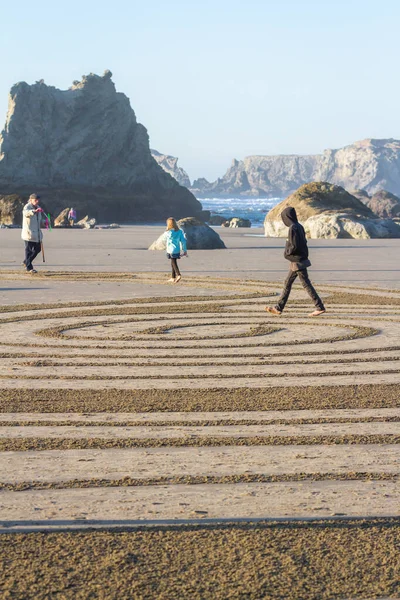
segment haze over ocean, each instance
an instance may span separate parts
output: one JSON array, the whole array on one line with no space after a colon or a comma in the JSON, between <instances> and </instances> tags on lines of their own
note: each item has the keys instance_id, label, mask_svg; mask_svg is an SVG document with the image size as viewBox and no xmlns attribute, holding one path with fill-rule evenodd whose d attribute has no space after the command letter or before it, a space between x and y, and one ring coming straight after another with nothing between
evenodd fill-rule
<instances>
[{"instance_id":1,"label":"haze over ocean","mask_svg":"<svg viewBox=\"0 0 400 600\"><path fill-rule=\"evenodd\" d=\"M83 74L111 69L118 90L127 94L140 122L148 128L152 148L179 157L179 163L193 179L204 176L211 181L224 174L233 159L255 154L318 154L327 148L337 148L368 137L400 138L397 100L400 84L397 77L398 35L400 4L394 0L379 4L374 0L337 0L334 4L317 0L249 0L245 5L238 0L205 0L200 4L171 0L167 3L157 0L146 4L138 0L115 0L112 4L101 0L71 1L59 4L46 0L22 1L2 5L2 31L0 49L3 60L0 87L0 121L4 121L7 108L7 94L13 83L24 80L31 84L43 78L47 84L66 89Z\"/></svg>"}]
</instances>

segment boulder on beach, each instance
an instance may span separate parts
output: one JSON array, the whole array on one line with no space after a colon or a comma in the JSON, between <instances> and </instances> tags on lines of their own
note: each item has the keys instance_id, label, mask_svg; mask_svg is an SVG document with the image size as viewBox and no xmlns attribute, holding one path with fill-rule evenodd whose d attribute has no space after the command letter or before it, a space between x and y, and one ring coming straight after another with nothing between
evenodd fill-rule
<instances>
[{"instance_id":1,"label":"boulder on beach","mask_svg":"<svg viewBox=\"0 0 400 600\"><path fill-rule=\"evenodd\" d=\"M400 219L400 198L393 194L385 190L382 190L364 199L360 198L378 217L385 219Z\"/></svg>"},{"instance_id":2,"label":"boulder on beach","mask_svg":"<svg viewBox=\"0 0 400 600\"><path fill-rule=\"evenodd\" d=\"M14 225L22 225L22 214L23 208L27 201L23 199L20 195L16 194L12 194L8 195L0 195L0 224L7 225L7 226Z\"/></svg>"},{"instance_id":3,"label":"boulder on beach","mask_svg":"<svg viewBox=\"0 0 400 600\"><path fill-rule=\"evenodd\" d=\"M313 182L302 186L298 190L276 206L267 214L264 224L265 233L266 237L287 237L287 229L280 216L283 209L289 206L295 208L299 220L304 226L307 236L313 239L324 238L328 239L341 238L367 239L372 238L395 238L400 237L400 227L393 221L389 219L379 219L368 206L339 186L324 182Z\"/></svg>"},{"instance_id":4,"label":"boulder on beach","mask_svg":"<svg viewBox=\"0 0 400 600\"><path fill-rule=\"evenodd\" d=\"M120 227L120 225L116 223L112 223L108 225L97 225L93 228L98 229L119 229Z\"/></svg>"},{"instance_id":5,"label":"boulder on beach","mask_svg":"<svg viewBox=\"0 0 400 600\"><path fill-rule=\"evenodd\" d=\"M54 223L54 227L62 228L69 227L70 227L70 224L68 218L68 214L70 210L70 208L66 208L61 211L61 213L55 218Z\"/></svg>"},{"instance_id":6,"label":"boulder on beach","mask_svg":"<svg viewBox=\"0 0 400 600\"><path fill-rule=\"evenodd\" d=\"M230 219L229 226L231 228L250 228L251 224L250 220L236 217Z\"/></svg>"},{"instance_id":7,"label":"boulder on beach","mask_svg":"<svg viewBox=\"0 0 400 600\"><path fill-rule=\"evenodd\" d=\"M224 217L220 215L212 215L208 220L208 225L220 226L223 224L227 221L226 217Z\"/></svg>"},{"instance_id":8,"label":"boulder on beach","mask_svg":"<svg viewBox=\"0 0 400 600\"><path fill-rule=\"evenodd\" d=\"M400 228L392 219L362 219L358 219L345 214L338 213L334 214L326 213L310 217L304 224L307 236L312 239L321 239L350 238L354 239L395 238L400 237Z\"/></svg>"},{"instance_id":9,"label":"boulder on beach","mask_svg":"<svg viewBox=\"0 0 400 600\"><path fill-rule=\"evenodd\" d=\"M85 217L76 223L76 227L78 227L84 229L94 229L97 223L97 222L95 218L90 218L87 214Z\"/></svg>"},{"instance_id":10,"label":"boulder on beach","mask_svg":"<svg viewBox=\"0 0 400 600\"><path fill-rule=\"evenodd\" d=\"M188 217L178 221L177 224L184 232L186 236L188 250L215 249L223 249L227 248L217 232L203 222L194 217ZM167 250L163 233L149 248L149 250Z\"/></svg>"}]
</instances>

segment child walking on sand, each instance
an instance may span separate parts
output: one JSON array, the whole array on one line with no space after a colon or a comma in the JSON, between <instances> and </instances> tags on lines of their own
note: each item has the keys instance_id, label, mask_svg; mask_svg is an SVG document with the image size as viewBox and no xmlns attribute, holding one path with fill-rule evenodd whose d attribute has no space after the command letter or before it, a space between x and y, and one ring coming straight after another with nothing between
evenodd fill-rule
<instances>
[{"instance_id":1,"label":"child walking on sand","mask_svg":"<svg viewBox=\"0 0 400 600\"><path fill-rule=\"evenodd\" d=\"M286 207L281 214L282 221L289 229L284 256L290 263L289 273L285 282L283 291L275 307L265 306L266 311L275 315L280 315L283 311L290 294L293 283L298 276L304 288L315 305L315 310L308 316L313 317L320 316L326 312L324 305L312 284L308 276L307 267L312 266L308 258L308 248L304 228L298 221L296 212L293 207Z\"/></svg>"},{"instance_id":2,"label":"child walking on sand","mask_svg":"<svg viewBox=\"0 0 400 600\"><path fill-rule=\"evenodd\" d=\"M181 279L181 274L177 262L181 255L187 256L187 246L185 234L178 226L174 218L171 217L166 220L167 229L164 235L166 243L167 258L171 260L172 277L167 282L174 283L178 283Z\"/></svg>"}]
</instances>

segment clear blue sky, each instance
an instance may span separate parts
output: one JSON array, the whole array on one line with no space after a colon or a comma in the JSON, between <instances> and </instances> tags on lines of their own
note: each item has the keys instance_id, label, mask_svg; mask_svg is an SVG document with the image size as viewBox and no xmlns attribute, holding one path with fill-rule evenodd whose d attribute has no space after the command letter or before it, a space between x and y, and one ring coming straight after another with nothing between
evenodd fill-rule
<instances>
[{"instance_id":1,"label":"clear blue sky","mask_svg":"<svg viewBox=\"0 0 400 600\"><path fill-rule=\"evenodd\" d=\"M210 181L223 174L234 157L239 159L251 154L318 153L327 148L339 147L367 137L400 137L399 106L399 46L400 2L396 0L221 0L193 2L186 0L70 0L58 3L53 0L6 2L0 10L1 32L0 42L1 70L0 95L0 118L4 123L9 88L16 82L24 80L31 83L43 78L46 83L64 89L83 74L111 69L117 89L128 96L139 120L147 127L152 148L179 157L179 164L194 178L205 175Z\"/></svg>"}]
</instances>

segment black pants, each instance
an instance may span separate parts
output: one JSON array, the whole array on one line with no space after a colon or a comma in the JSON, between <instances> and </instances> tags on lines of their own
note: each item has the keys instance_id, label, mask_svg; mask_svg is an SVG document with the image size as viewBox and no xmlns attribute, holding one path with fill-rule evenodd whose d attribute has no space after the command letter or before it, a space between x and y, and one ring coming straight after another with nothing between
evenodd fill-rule
<instances>
[{"instance_id":1,"label":"black pants","mask_svg":"<svg viewBox=\"0 0 400 600\"><path fill-rule=\"evenodd\" d=\"M324 306L322 301L318 295L309 278L308 274L307 269L303 269L299 271L294 271L290 270L288 275L285 281L284 288L275 308L282 312L284 309L290 294L292 286L298 275L303 287L307 292L314 303L315 307L319 310L324 310Z\"/></svg>"},{"instance_id":2,"label":"black pants","mask_svg":"<svg viewBox=\"0 0 400 600\"><path fill-rule=\"evenodd\" d=\"M32 262L37 256L41 250L41 243L37 242L25 241L25 258L24 263L28 271L31 271L33 268Z\"/></svg>"},{"instance_id":3,"label":"black pants","mask_svg":"<svg viewBox=\"0 0 400 600\"><path fill-rule=\"evenodd\" d=\"M180 272L177 261L179 259L175 258L171 258L172 277L174 279L178 276L180 276Z\"/></svg>"}]
</instances>

